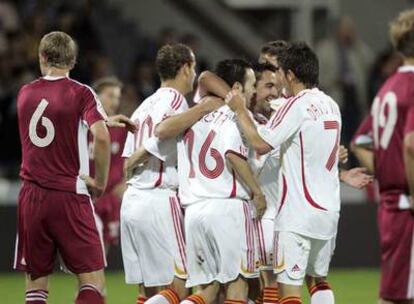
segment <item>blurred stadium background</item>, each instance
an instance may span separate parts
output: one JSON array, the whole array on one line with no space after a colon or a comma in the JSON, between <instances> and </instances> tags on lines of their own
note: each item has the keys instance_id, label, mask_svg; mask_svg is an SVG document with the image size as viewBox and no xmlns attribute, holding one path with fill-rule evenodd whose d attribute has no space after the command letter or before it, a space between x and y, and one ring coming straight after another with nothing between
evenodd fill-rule
<instances>
[{"instance_id":1,"label":"blurred stadium background","mask_svg":"<svg viewBox=\"0 0 414 304\"><path fill-rule=\"evenodd\" d=\"M197 57L199 72L213 67L218 60L231 57L241 57L254 60L264 42L277 39L305 40L315 47L321 62L321 87L338 99L343 112L345 126L342 136L342 143L348 145L351 136L370 105L372 97L384 79L397 68L400 62L390 48L388 40L388 23L400 11L414 6L413 0L158 0L0 0L0 242L0 303L23 303L23 275L11 273L16 225L16 201L19 188L18 171L20 159L20 149L16 113L16 95L21 85L38 77L37 47L41 37L50 30L62 30L73 36L80 46L78 63L71 76L85 84L103 76L116 75L124 82L121 112L129 116L144 98L152 94L159 84L153 63L157 48L166 43L180 41L192 47ZM336 253L332 263L333 271L330 279L337 295L337 303L375 303L377 294L379 253L376 226L375 190L359 191L343 187L342 192L343 207L338 236ZM133 303L136 292L134 287L124 285L119 250L110 251L108 277L108 303ZM75 291L73 278L59 274L52 281L50 303L72 303ZM347 62L343 62L344 51L352 59ZM351 156L350 167L356 163Z\"/></svg>"}]
</instances>

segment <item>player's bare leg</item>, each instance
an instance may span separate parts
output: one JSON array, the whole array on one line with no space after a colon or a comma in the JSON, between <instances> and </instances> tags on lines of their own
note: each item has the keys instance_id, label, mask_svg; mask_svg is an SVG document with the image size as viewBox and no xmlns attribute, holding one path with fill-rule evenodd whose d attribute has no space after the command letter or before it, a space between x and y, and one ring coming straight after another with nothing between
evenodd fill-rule
<instances>
[{"instance_id":1,"label":"player's bare leg","mask_svg":"<svg viewBox=\"0 0 414 304\"><path fill-rule=\"evenodd\" d=\"M253 279L248 279L248 298L257 304L263 303L262 298L263 281L262 278L251 278Z\"/></svg>"},{"instance_id":2,"label":"player's bare leg","mask_svg":"<svg viewBox=\"0 0 414 304\"><path fill-rule=\"evenodd\" d=\"M188 297L180 303L183 304L209 304L214 303L215 300L220 289L220 285L216 280L212 283L207 285L202 285L197 287L197 289L196 293Z\"/></svg>"},{"instance_id":3,"label":"player's bare leg","mask_svg":"<svg viewBox=\"0 0 414 304\"><path fill-rule=\"evenodd\" d=\"M263 303L266 304L270 303L268 304L278 303L279 301L279 296L277 278L276 274L274 274L272 270L264 270L266 271L261 271L261 276L263 284Z\"/></svg>"},{"instance_id":4,"label":"player's bare leg","mask_svg":"<svg viewBox=\"0 0 414 304\"><path fill-rule=\"evenodd\" d=\"M228 283L227 287L226 296L226 301L247 301L248 288L248 284L246 279L240 276L236 279L236 280L229 283Z\"/></svg>"},{"instance_id":5,"label":"player's bare leg","mask_svg":"<svg viewBox=\"0 0 414 304\"><path fill-rule=\"evenodd\" d=\"M189 294L189 290L185 286L185 280L175 277L173 281L170 286L164 288L155 295L149 299L144 303L153 304L178 304L182 300L186 298Z\"/></svg>"},{"instance_id":6,"label":"player's bare leg","mask_svg":"<svg viewBox=\"0 0 414 304\"><path fill-rule=\"evenodd\" d=\"M76 304L103 304L104 300L105 278L103 269L87 273L77 274L78 281L79 285L79 291L77 297L75 301Z\"/></svg>"},{"instance_id":7,"label":"player's bare leg","mask_svg":"<svg viewBox=\"0 0 414 304\"><path fill-rule=\"evenodd\" d=\"M285 304L300 304L302 303L301 298L301 290L302 290L301 286L291 285L280 283L278 283L278 286L280 298L280 302L284 301L282 302Z\"/></svg>"},{"instance_id":8,"label":"player's bare leg","mask_svg":"<svg viewBox=\"0 0 414 304\"><path fill-rule=\"evenodd\" d=\"M48 276L41 277L36 279L32 280L29 274L26 274L26 294L25 303L36 304L45 304L47 303L48 293Z\"/></svg>"},{"instance_id":9,"label":"player's bare leg","mask_svg":"<svg viewBox=\"0 0 414 304\"><path fill-rule=\"evenodd\" d=\"M308 289L311 299L311 304L316 304L314 303L323 304L334 304L335 302L334 298L334 294L330 286L327 281L326 277L318 277L320 278L312 277L307 275L306 277L306 281Z\"/></svg>"}]
</instances>

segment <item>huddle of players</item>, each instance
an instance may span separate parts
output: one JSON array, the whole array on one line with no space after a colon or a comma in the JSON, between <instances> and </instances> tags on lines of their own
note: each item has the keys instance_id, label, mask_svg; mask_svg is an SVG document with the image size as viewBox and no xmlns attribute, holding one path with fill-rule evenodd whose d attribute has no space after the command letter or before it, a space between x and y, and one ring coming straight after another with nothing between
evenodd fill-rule
<instances>
[{"instance_id":1,"label":"huddle of players","mask_svg":"<svg viewBox=\"0 0 414 304\"><path fill-rule=\"evenodd\" d=\"M272 63L259 66L255 73L249 64L240 60L226 60L218 64L215 73L205 73L199 77L198 104L189 109L184 95L193 90L195 58L190 49L184 45L165 46L159 51L156 64L162 81L161 88L141 105L132 117L136 125L135 133L129 133L123 151L128 182L121 210L121 240L127 282L141 285L138 303L209 303L214 302L222 285L227 303L245 303L249 285L260 267L264 304L278 301L276 282L279 288L279 303L300 303L300 288L305 276L315 303L333 303L333 294L325 280L334 245L339 211L339 184L337 160L341 122L339 110L334 101L317 89L318 65L316 56L306 44L278 42L265 47L259 61ZM109 167L110 139L106 126L126 126L133 130L131 121L121 116L108 117L102 112L100 102L90 88L69 78L69 73L76 61L77 49L73 40L63 32L53 32L44 36L39 46L39 61L43 77L20 89L17 103L23 160L20 175L23 181L19 202L15 268L26 272L26 304L45 304L48 296L48 280L57 251L68 269L77 275L80 287L75 303L103 304L105 260L90 198L99 197L106 187ZM406 262L412 255L413 218L409 209L412 205L413 129L412 82L414 11L402 14L392 25L391 32L394 44L404 57L404 65L384 86L373 105L371 122L362 134L373 132L374 151L367 150L355 141L357 156L370 167L374 159L381 190L380 231L383 256L381 294L383 303L411 303L414 291L414 274ZM371 179L359 171L350 173L343 170L340 178L359 188ZM95 177L88 177L87 129L94 138ZM283 93L291 97L282 101L270 101ZM185 207L185 245L181 205ZM196 293L188 297L188 287L197 286ZM387 167L395 162L389 160L398 160L399 170ZM402 238L404 242L388 242ZM260 262L256 263L256 249Z\"/></svg>"},{"instance_id":2,"label":"huddle of players","mask_svg":"<svg viewBox=\"0 0 414 304\"><path fill-rule=\"evenodd\" d=\"M213 303L219 295L220 287L224 287L225 303L245 303L255 290L260 302L289 304L301 303L301 286L306 275L314 303L334 303L333 294L326 281L330 260L334 250L340 204L339 191L338 153L341 117L337 104L317 88L319 67L317 57L306 44L277 41L265 46L255 69L245 61L236 59L220 61L217 65L214 73L205 72L199 78L195 100L197 104L190 109L184 96L192 91L195 78L195 56L186 45L166 45L159 50L156 60L156 66L162 82L160 89L142 103L131 117L137 127L135 134L128 134L123 154L128 186L123 198L121 210L121 245L127 283L140 285L137 303ZM261 274L262 291L248 287L250 279L259 278L259 269ZM360 174L365 183L370 182L370 177ZM190 296L188 288L197 287L195 293ZM284 98L282 93L292 97Z\"/></svg>"}]
</instances>

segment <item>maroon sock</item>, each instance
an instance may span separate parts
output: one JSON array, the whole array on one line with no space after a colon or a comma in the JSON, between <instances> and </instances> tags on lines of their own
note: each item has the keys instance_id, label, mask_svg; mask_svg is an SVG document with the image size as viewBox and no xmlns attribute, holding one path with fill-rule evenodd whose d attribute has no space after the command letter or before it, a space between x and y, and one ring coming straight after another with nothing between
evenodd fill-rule
<instances>
[{"instance_id":1,"label":"maroon sock","mask_svg":"<svg viewBox=\"0 0 414 304\"><path fill-rule=\"evenodd\" d=\"M47 304L48 292L47 290L39 289L34 289L32 290L26 291L25 296L25 303L28 304Z\"/></svg>"},{"instance_id":2,"label":"maroon sock","mask_svg":"<svg viewBox=\"0 0 414 304\"><path fill-rule=\"evenodd\" d=\"M75 301L75 304L104 304L105 302L103 295L100 292L95 286L90 284L85 284L87 285L83 285L80 287L78 295Z\"/></svg>"}]
</instances>

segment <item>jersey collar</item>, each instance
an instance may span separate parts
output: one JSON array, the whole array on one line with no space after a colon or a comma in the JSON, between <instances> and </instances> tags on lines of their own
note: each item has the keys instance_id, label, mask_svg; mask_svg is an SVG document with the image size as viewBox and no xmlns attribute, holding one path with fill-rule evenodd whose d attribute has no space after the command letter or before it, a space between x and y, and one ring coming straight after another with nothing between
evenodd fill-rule
<instances>
[{"instance_id":1,"label":"jersey collar","mask_svg":"<svg viewBox=\"0 0 414 304\"><path fill-rule=\"evenodd\" d=\"M414 74L414 65L404 65L398 68L398 72L413 72Z\"/></svg>"},{"instance_id":2,"label":"jersey collar","mask_svg":"<svg viewBox=\"0 0 414 304\"><path fill-rule=\"evenodd\" d=\"M67 76L53 76L47 75L42 78L49 81L53 81L61 79L67 78Z\"/></svg>"}]
</instances>

